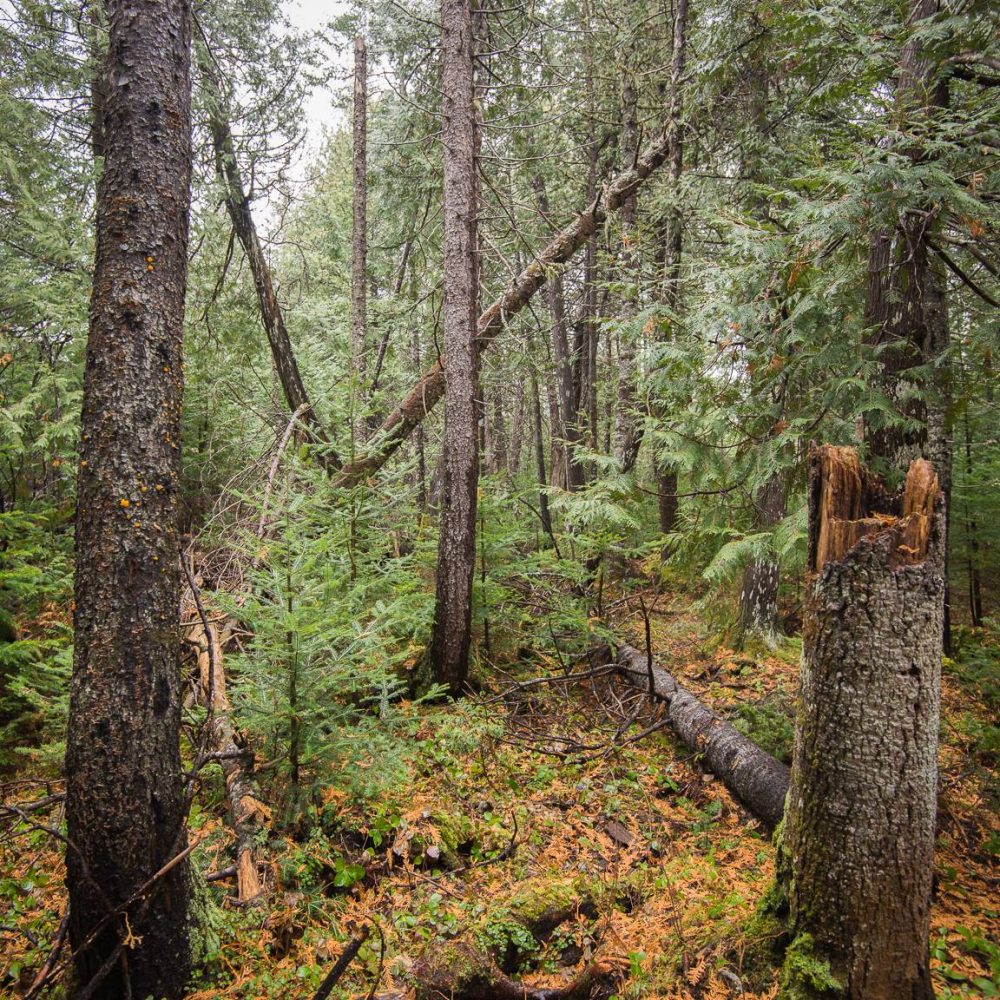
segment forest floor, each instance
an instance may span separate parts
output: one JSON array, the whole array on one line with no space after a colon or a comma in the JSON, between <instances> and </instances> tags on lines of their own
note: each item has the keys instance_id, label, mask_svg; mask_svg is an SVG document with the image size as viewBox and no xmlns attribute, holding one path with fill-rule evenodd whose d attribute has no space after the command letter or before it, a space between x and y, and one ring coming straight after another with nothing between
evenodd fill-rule
<instances>
[{"instance_id":1,"label":"forest floor","mask_svg":"<svg viewBox=\"0 0 1000 1000\"><path fill-rule=\"evenodd\" d=\"M515 979L533 987L571 983L591 961L613 978L619 998L770 998L778 992L773 972L754 978L745 957L762 949L746 928L773 875L773 849L769 835L667 730L633 738L660 720L660 710L612 675L572 683L556 682L525 688L494 680L492 691L448 708L401 705L409 745L400 779L374 800L333 779L322 793L323 806L309 834L270 841L267 902L246 908L234 905L231 883L219 881L203 887L202 965L193 999L280 997L310 999L351 936L367 925L372 932L333 996L412 998L414 977L468 953L456 941L492 956ZM966 661L945 664L939 829L931 949L938 997L1000 995L1000 908L997 734L976 684L996 674L997 646L981 638ZM799 650L794 640L773 653L738 653L713 643L688 598L660 599L650 622L656 660L706 703L734 720L772 753L788 754ZM23 830L0 844L0 994L23 996L49 951L65 904L60 851L46 830ZM205 806L191 815L195 868L205 873L230 865L232 837L216 809ZM633 600L618 605L617 633L643 646L643 624ZM537 656L519 668L517 679L561 673L569 664ZM21 799L37 799L46 789L25 785Z\"/></svg>"}]
</instances>

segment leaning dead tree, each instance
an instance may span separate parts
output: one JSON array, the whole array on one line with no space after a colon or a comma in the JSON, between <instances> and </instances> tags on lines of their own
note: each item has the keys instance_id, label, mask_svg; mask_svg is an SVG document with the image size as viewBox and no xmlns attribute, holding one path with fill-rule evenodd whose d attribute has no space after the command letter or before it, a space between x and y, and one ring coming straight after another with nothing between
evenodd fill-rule
<instances>
[{"instance_id":1,"label":"leaning dead tree","mask_svg":"<svg viewBox=\"0 0 1000 1000\"><path fill-rule=\"evenodd\" d=\"M579 214L574 221L557 233L536 257L478 318L477 336L480 352L486 349L545 283L554 271L569 261L611 213L621 208L651 174L666 162L671 149L671 134L667 130L645 150L632 167L604 186L598 197ZM443 396L445 384L444 364L439 359L424 374L396 409L387 416L372 438L369 451L344 467L335 481L338 486L349 487L378 471L388 460Z\"/></svg>"},{"instance_id":2,"label":"leaning dead tree","mask_svg":"<svg viewBox=\"0 0 1000 1000\"><path fill-rule=\"evenodd\" d=\"M704 764L746 808L772 830L782 820L789 781L789 769L699 701L665 670L650 663L646 653L627 645L620 646L616 660L619 671L631 685L650 692L666 704L668 720L672 729L687 747L703 755Z\"/></svg>"},{"instance_id":3,"label":"leaning dead tree","mask_svg":"<svg viewBox=\"0 0 1000 1000\"><path fill-rule=\"evenodd\" d=\"M282 311L252 213L250 199L245 189L236 156L235 145L224 102L222 84L207 47L201 47L198 62L203 83L208 95L209 125L214 147L216 173L224 191L226 207L236 234L244 251L253 279L262 322L267 336L275 369L290 413L302 410L302 421L312 436L323 445L327 465L339 469L341 462L329 446L307 392L298 367Z\"/></svg>"},{"instance_id":4,"label":"leaning dead tree","mask_svg":"<svg viewBox=\"0 0 1000 1000\"><path fill-rule=\"evenodd\" d=\"M878 479L862 467L854 450L827 446L811 452L809 559L799 715L778 887L787 902L793 955L808 949L817 961L828 964L830 984L822 996L842 996L851 1000L922 1000L933 996L928 969L928 942L937 785L937 763L944 584L944 503L935 471L925 459L911 463L903 491L889 496ZM794 981L802 963L786 960L785 977L789 989L805 987Z\"/></svg>"}]
</instances>

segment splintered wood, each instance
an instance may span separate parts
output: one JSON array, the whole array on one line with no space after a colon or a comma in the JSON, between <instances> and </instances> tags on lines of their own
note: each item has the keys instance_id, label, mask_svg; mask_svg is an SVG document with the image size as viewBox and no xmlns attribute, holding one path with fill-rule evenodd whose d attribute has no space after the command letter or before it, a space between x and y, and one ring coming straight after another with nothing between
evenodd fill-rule
<instances>
[{"instance_id":1,"label":"splintered wood","mask_svg":"<svg viewBox=\"0 0 1000 1000\"><path fill-rule=\"evenodd\" d=\"M864 538L894 532L898 540L893 560L896 565L919 563L925 558L930 539L935 506L941 493L937 477L931 464L922 458L911 463L903 490L894 496L886 494L881 479L864 469L854 448L827 445L811 450L810 504L815 536L811 541L811 569L819 573L828 562L840 560Z\"/></svg>"}]
</instances>

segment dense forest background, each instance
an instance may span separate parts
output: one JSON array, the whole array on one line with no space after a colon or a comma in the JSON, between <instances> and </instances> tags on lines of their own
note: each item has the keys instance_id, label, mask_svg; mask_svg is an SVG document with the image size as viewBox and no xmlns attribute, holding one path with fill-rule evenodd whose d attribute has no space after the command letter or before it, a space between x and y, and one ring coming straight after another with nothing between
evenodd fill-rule
<instances>
[{"instance_id":1,"label":"dense forest background","mask_svg":"<svg viewBox=\"0 0 1000 1000\"><path fill-rule=\"evenodd\" d=\"M400 402L427 394L445 345L441 9L422 0L358 5L312 33L294 29L277 1L205 0L193 8L193 159L181 425L182 744L202 911L193 996L310 996L364 920L379 917L341 989L409 989L432 976L421 948L473 932L509 974L543 982L612 955L618 996L776 996L778 967L751 963L749 921L773 869L771 841L675 740L645 694L626 697L604 676L523 686L600 667L593 650L627 642L667 663L704 700L780 761L790 761L808 563L810 442L854 446L894 489L906 473L895 452L930 456L947 496L945 686L938 882L930 948L938 996L1000 996L996 876L1000 677L1000 414L995 403L1000 291L1000 21L987 0L934 3L558 0L474 8L478 316L500 299L503 319L479 345L471 665L466 678L428 674L443 500L443 406L421 414L397 441ZM101 4L0 0L0 768L5 802L0 883L0 991L59 996L66 956L49 958L63 921L61 785L73 657L74 544L84 371L91 304L108 22ZM504 290L588 211L599 223L508 318ZM343 124L310 145L304 108L317 89L342 111ZM944 321L911 333L912 289L935 287ZM602 202L632 170L643 179L606 212ZM119 501L138 522L151 481ZM536 910L558 905L571 914L546 931ZM246 905L244 853L264 904ZM246 810L231 793L251 773ZM644 174L649 149L665 151Z\"/></svg>"}]
</instances>

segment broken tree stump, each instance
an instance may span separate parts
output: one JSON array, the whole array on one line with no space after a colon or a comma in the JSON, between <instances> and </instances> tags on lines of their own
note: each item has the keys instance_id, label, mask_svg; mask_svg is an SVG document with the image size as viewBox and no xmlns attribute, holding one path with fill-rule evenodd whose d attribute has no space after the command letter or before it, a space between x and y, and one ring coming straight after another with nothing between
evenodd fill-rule
<instances>
[{"instance_id":1,"label":"broken tree stump","mask_svg":"<svg viewBox=\"0 0 1000 1000\"><path fill-rule=\"evenodd\" d=\"M945 525L942 494L933 468L923 459L911 464L903 490L888 495L880 479L864 469L853 449L827 446L810 451L809 546L802 666L795 747L776 894L786 904L791 938L783 975L784 995L842 997L848 1000L926 1000L932 996L928 965L928 941L937 784L937 754L943 626ZM821 991L807 981L818 969L828 978Z\"/></svg>"}]
</instances>

